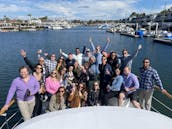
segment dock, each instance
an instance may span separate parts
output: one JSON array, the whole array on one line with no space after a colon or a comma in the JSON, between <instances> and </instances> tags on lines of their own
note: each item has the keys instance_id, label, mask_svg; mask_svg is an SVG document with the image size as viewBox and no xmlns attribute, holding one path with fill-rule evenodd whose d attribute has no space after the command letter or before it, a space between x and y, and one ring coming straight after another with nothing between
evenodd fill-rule
<instances>
[{"instance_id":1,"label":"dock","mask_svg":"<svg viewBox=\"0 0 172 129\"><path fill-rule=\"evenodd\" d=\"M162 38L153 38L153 41L156 42L163 43L167 44L172 45L172 39Z\"/></svg>"},{"instance_id":2,"label":"dock","mask_svg":"<svg viewBox=\"0 0 172 129\"><path fill-rule=\"evenodd\" d=\"M137 35L128 33L121 32L120 35L123 35L136 38L139 38L141 36Z\"/></svg>"}]
</instances>

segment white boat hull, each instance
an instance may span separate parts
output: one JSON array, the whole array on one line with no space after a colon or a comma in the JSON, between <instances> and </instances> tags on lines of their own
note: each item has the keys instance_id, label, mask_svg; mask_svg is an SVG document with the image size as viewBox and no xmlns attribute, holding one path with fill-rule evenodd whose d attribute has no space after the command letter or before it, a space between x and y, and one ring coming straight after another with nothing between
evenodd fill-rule
<instances>
[{"instance_id":1,"label":"white boat hull","mask_svg":"<svg viewBox=\"0 0 172 129\"><path fill-rule=\"evenodd\" d=\"M171 129L172 127L172 119L169 118L163 115L153 112L134 108L114 107L115 106L110 107L106 106L106 107L99 106L97 107L89 107L81 108L69 109L60 111L52 112L42 115L41 115L23 123L14 129L57 129L55 128L62 129Z\"/></svg>"}]
</instances>

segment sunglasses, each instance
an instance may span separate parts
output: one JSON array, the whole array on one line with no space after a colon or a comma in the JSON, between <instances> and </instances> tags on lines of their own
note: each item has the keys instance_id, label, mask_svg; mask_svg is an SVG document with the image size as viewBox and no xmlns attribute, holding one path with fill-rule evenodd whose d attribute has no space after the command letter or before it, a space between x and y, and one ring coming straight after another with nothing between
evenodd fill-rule
<instances>
[{"instance_id":1,"label":"sunglasses","mask_svg":"<svg viewBox=\"0 0 172 129\"><path fill-rule=\"evenodd\" d=\"M151 63L149 62L143 62L146 63Z\"/></svg>"},{"instance_id":2,"label":"sunglasses","mask_svg":"<svg viewBox=\"0 0 172 129\"><path fill-rule=\"evenodd\" d=\"M79 86L81 88L85 88L83 86Z\"/></svg>"},{"instance_id":3,"label":"sunglasses","mask_svg":"<svg viewBox=\"0 0 172 129\"><path fill-rule=\"evenodd\" d=\"M52 72L51 74L58 74L56 72Z\"/></svg>"}]
</instances>

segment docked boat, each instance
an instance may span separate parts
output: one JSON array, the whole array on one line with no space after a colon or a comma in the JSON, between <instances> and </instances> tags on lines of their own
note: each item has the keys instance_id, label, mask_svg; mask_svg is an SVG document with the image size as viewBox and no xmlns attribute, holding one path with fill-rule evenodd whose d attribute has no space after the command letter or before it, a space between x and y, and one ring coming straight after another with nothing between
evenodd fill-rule
<instances>
[{"instance_id":1,"label":"docked boat","mask_svg":"<svg viewBox=\"0 0 172 129\"><path fill-rule=\"evenodd\" d=\"M113 33L117 32L115 31L117 30L113 27L112 27L108 29L107 28L106 32Z\"/></svg>"},{"instance_id":2,"label":"docked boat","mask_svg":"<svg viewBox=\"0 0 172 129\"><path fill-rule=\"evenodd\" d=\"M164 43L167 44L172 45L172 33L166 32L168 31L164 31L162 32L160 37L154 38L153 39L154 42Z\"/></svg>"},{"instance_id":3,"label":"docked boat","mask_svg":"<svg viewBox=\"0 0 172 129\"><path fill-rule=\"evenodd\" d=\"M64 28L58 25L53 25L50 27L54 30L60 30Z\"/></svg>"},{"instance_id":4,"label":"docked boat","mask_svg":"<svg viewBox=\"0 0 172 129\"><path fill-rule=\"evenodd\" d=\"M106 23L104 24L98 25L98 29L101 29L106 30L110 28L110 25Z\"/></svg>"},{"instance_id":5,"label":"docked boat","mask_svg":"<svg viewBox=\"0 0 172 129\"><path fill-rule=\"evenodd\" d=\"M172 45L172 38L153 38L153 41L156 42L163 43L167 44Z\"/></svg>"},{"instance_id":6,"label":"docked boat","mask_svg":"<svg viewBox=\"0 0 172 129\"><path fill-rule=\"evenodd\" d=\"M137 35L134 33L121 32L120 34L123 35L136 38L139 38L139 35Z\"/></svg>"}]
</instances>

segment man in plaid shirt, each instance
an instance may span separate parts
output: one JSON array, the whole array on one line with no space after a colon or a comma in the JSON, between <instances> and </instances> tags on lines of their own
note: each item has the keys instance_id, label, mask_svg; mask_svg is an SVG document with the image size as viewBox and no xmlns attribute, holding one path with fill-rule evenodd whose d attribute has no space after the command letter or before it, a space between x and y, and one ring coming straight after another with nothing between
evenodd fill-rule
<instances>
[{"instance_id":1,"label":"man in plaid shirt","mask_svg":"<svg viewBox=\"0 0 172 129\"><path fill-rule=\"evenodd\" d=\"M147 58L146 57L143 61L143 67L140 68L140 86L139 95L140 103L142 107L143 108L147 110L150 110L151 109L151 105L152 99L154 88L154 81L156 85L159 86L162 92L163 93L167 92L166 91L163 87L162 83L158 74L156 70L150 66L150 60Z\"/></svg>"},{"instance_id":2,"label":"man in plaid shirt","mask_svg":"<svg viewBox=\"0 0 172 129\"><path fill-rule=\"evenodd\" d=\"M56 57L55 54L52 54L50 57L50 61L49 59L45 59L45 63L48 68L50 74L56 67L57 65Z\"/></svg>"}]
</instances>

